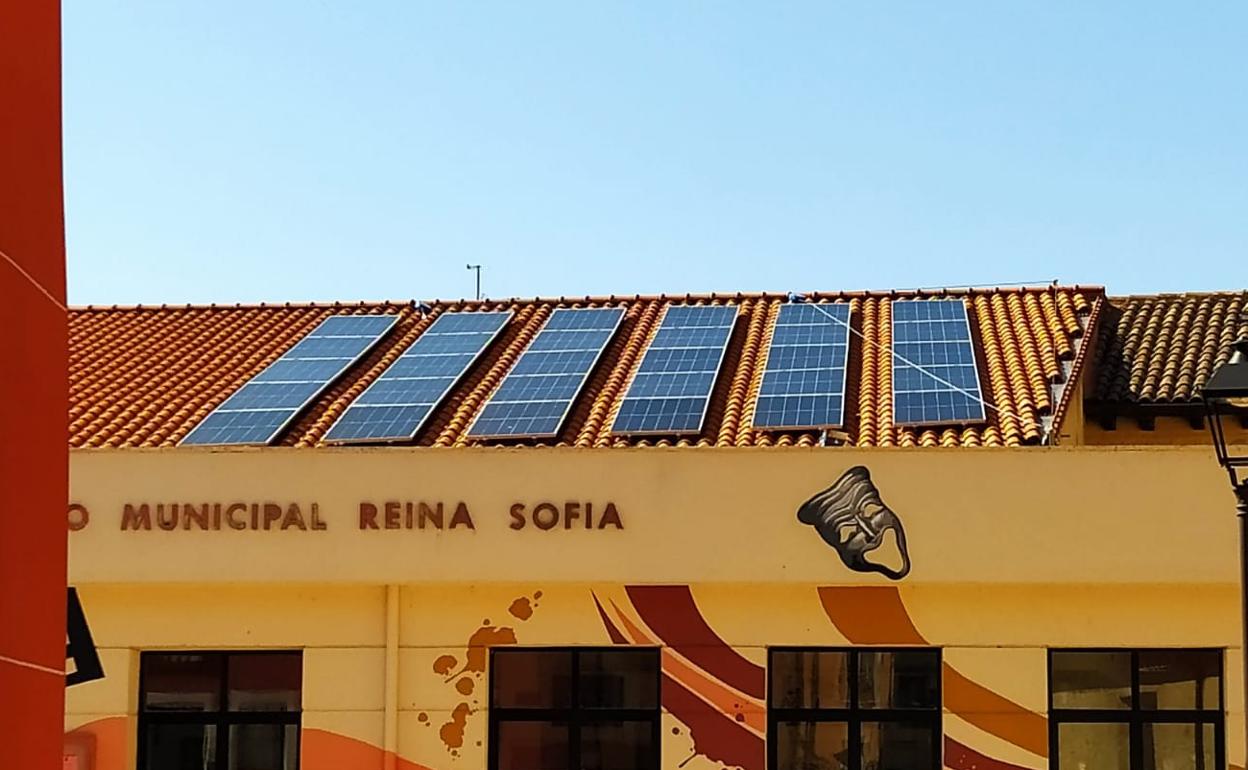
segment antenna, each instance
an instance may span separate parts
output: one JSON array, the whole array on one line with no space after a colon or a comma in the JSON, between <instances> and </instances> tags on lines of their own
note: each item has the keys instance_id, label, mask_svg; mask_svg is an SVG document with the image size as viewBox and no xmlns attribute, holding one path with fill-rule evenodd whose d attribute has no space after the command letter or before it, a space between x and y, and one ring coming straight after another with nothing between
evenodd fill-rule
<instances>
[{"instance_id":1,"label":"antenna","mask_svg":"<svg viewBox=\"0 0 1248 770\"><path fill-rule=\"evenodd\" d=\"M481 274L482 264L467 264L466 269L476 271L476 289L475 296L477 301L480 301L482 297L481 290Z\"/></svg>"}]
</instances>

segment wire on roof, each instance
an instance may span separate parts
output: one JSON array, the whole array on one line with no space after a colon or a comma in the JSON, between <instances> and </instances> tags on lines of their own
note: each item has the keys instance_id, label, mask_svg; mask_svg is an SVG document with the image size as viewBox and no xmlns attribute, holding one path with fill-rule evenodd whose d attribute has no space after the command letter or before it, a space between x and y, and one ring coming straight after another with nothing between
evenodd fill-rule
<instances>
[{"instance_id":1,"label":"wire on roof","mask_svg":"<svg viewBox=\"0 0 1248 770\"><path fill-rule=\"evenodd\" d=\"M891 346L882 344L868 338L859 331L853 328L852 324L837 318L816 302L808 304L817 309L821 314L837 323L845 326L851 334L858 336L863 342L883 349L893 357L914 368L953 390L958 392L1001 414L1011 416L1023 423L1027 422L1021 415L998 406L978 395L954 384L934 373L924 367L913 362L892 350ZM790 291L788 298L790 302L807 303L807 296Z\"/></svg>"}]
</instances>

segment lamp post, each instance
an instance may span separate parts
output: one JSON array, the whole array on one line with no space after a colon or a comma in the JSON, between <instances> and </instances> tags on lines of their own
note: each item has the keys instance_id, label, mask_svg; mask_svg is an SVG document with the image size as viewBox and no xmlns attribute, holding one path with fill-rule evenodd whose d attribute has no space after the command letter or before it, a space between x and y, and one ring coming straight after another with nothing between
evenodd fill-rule
<instances>
[{"instance_id":1,"label":"lamp post","mask_svg":"<svg viewBox=\"0 0 1248 770\"><path fill-rule=\"evenodd\" d=\"M1248 338L1241 338L1233 344L1231 357L1215 370L1201 392L1218 462L1227 471L1235 496L1239 523L1241 614L1242 637L1241 662L1244 671L1245 729L1248 730L1248 449L1240 448L1237 452L1226 444L1225 422L1248 420Z\"/></svg>"}]
</instances>

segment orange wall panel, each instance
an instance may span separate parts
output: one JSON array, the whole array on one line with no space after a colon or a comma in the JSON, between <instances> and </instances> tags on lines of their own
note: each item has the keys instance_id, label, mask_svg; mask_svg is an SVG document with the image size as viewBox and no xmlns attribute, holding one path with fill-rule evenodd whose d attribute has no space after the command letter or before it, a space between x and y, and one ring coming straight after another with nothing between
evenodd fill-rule
<instances>
[{"instance_id":1,"label":"orange wall panel","mask_svg":"<svg viewBox=\"0 0 1248 770\"><path fill-rule=\"evenodd\" d=\"M3 766L33 770L54 770L62 765L60 720L64 690L66 579L64 510L67 485L67 380L63 226L61 178L59 3L6 0L0 5L0 188L0 391L5 408L0 415L0 746L4 746Z\"/></svg>"}]
</instances>

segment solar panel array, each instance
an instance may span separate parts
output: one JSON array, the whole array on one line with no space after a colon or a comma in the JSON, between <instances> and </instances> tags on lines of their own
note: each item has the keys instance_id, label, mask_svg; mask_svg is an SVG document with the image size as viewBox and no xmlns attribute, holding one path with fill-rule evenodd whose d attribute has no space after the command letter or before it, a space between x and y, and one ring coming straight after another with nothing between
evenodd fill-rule
<instances>
[{"instance_id":1,"label":"solar panel array","mask_svg":"<svg viewBox=\"0 0 1248 770\"><path fill-rule=\"evenodd\" d=\"M336 315L327 318L276 361L250 380L202 421L181 441L182 445L219 445L268 444L307 406L354 363L369 352L398 320L398 315Z\"/></svg>"},{"instance_id":2,"label":"solar panel array","mask_svg":"<svg viewBox=\"0 0 1248 770\"><path fill-rule=\"evenodd\" d=\"M984 422L986 417L966 307L962 300L906 300L892 302L893 398L895 424L914 425Z\"/></svg>"},{"instance_id":3,"label":"solar panel array","mask_svg":"<svg viewBox=\"0 0 1248 770\"><path fill-rule=\"evenodd\" d=\"M843 421L849 342L850 305L846 303L826 304L788 304L781 306L768 354L753 421L755 428L788 429L838 427Z\"/></svg>"},{"instance_id":4,"label":"solar panel array","mask_svg":"<svg viewBox=\"0 0 1248 770\"><path fill-rule=\"evenodd\" d=\"M613 432L625 434L653 433L670 434L698 433L702 428L712 391L737 315L737 308L732 306L669 306L659 329L648 348L613 423Z\"/></svg>"},{"instance_id":5,"label":"solar panel array","mask_svg":"<svg viewBox=\"0 0 1248 770\"><path fill-rule=\"evenodd\" d=\"M554 311L545 325L525 351L481 412L469 431L470 437L552 437L557 435L573 403L624 317L624 308L559 308Z\"/></svg>"},{"instance_id":6,"label":"solar panel array","mask_svg":"<svg viewBox=\"0 0 1248 770\"><path fill-rule=\"evenodd\" d=\"M325 435L327 442L411 441L437 406L505 326L512 316L510 311L444 313L351 404Z\"/></svg>"}]
</instances>

